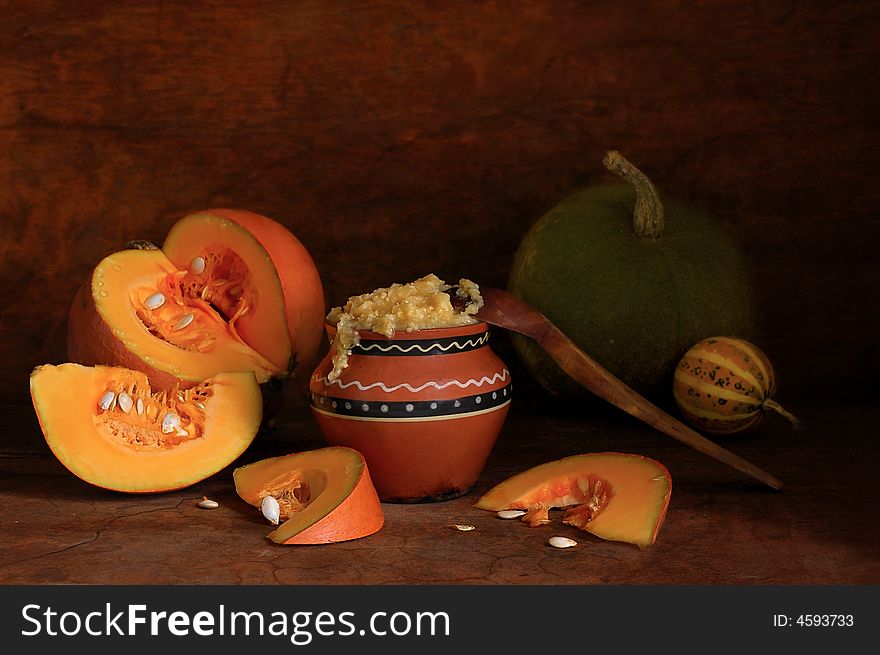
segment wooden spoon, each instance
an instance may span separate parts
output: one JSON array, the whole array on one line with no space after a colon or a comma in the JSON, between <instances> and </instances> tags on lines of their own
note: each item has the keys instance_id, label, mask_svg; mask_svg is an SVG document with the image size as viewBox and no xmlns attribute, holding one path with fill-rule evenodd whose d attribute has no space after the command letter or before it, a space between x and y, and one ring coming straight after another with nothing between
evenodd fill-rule
<instances>
[{"instance_id":1,"label":"wooden spoon","mask_svg":"<svg viewBox=\"0 0 880 655\"><path fill-rule=\"evenodd\" d=\"M685 425L654 405L604 368L576 345L544 315L511 293L497 289L480 287L484 305L475 316L480 320L524 335L536 341L568 375L598 396L671 437L766 484L777 491L783 488L782 482L762 469L718 445ZM458 304L464 301L451 293Z\"/></svg>"}]
</instances>

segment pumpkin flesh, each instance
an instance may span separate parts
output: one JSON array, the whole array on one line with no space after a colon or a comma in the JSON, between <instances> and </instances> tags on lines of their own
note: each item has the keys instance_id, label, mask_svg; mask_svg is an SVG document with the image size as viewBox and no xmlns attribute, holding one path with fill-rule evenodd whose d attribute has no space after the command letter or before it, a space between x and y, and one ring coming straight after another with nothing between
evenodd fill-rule
<instances>
[{"instance_id":1,"label":"pumpkin flesh","mask_svg":"<svg viewBox=\"0 0 880 655\"><path fill-rule=\"evenodd\" d=\"M30 376L31 396L42 431L51 450L63 465L80 478L98 487L132 493L160 492L187 487L219 471L244 452L256 435L262 416L259 385L251 372L220 373L187 390L176 387L154 391L144 373L119 367L66 364L38 366ZM176 431L163 432L163 418L171 411L183 422ZM104 410L99 402L109 391L114 394L113 402ZM131 402L126 412L118 400L121 392L126 393Z\"/></svg>"},{"instance_id":2,"label":"pumpkin flesh","mask_svg":"<svg viewBox=\"0 0 880 655\"><path fill-rule=\"evenodd\" d=\"M521 519L533 527L550 522L549 511L554 508L567 508L563 521L606 540L634 543L643 549L654 543L665 517L671 493L671 476L659 462L637 455L621 453L591 453L569 457L539 465L511 477L492 488L478 500L474 507L494 511L517 509L527 512Z\"/></svg>"}]
</instances>

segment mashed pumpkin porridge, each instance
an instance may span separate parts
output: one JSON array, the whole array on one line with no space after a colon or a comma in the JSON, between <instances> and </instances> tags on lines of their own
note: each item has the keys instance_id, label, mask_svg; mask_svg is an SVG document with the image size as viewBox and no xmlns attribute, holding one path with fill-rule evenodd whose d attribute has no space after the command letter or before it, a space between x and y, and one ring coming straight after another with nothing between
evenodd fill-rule
<instances>
[{"instance_id":1,"label":"mashed pumpkin porridge","mask_svg":"<svg viewBox=\"0 0 880 655\"><path fill-rule=\"evenodd\" d=\"M369 293L351 297L342 307L333 308L327 315L327 322L337 327L331 345L333 368L328 377L331 382L337 379L347 364L351 349L359 343L358 330L369 330L391 338L396 331L410 332L415 330L466 325L476 323L474 316L483 305L478 285L467 279L461 279L454 293L458 298L467 301L463 312L454 309L449 292L453 288L434 274L430 274L407 284L396 284Z\"/></svg>"}]
</instances>

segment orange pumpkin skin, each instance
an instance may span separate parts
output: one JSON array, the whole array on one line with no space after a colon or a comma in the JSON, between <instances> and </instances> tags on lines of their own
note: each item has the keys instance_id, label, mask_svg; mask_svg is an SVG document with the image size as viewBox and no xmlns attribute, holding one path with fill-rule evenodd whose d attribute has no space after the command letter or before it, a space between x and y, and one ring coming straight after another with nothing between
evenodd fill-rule
<instances>
[{"instance_id":1,"label":"orange pumpkin skin","mask_svg":"<svg viewBox=\"0 0 880 655\"><path fill-rule=\"evenodd\" d=\"M104 320L97 309L91 293L91 278L78 288L68 314L67 329L67 356L69 361L85 365L112 365L134 370L140 370L146 374L152 386L159 388L167 388L178 382L178 378L169 371L159 369L145 362L139 357L127 349L113 333L113 327ZM195 380L184 382L184 386L194 384Z\"/></svg>"},{"instance_id":2,"label":"orange pumpkin skin","mask_svg":"<svg viewBox=\"0 0 880 655\"><path fill-rule=\"evenodd\" d=\"M799 421L771 398L776 389L776 378L772 365L764 352L752 343L734 337L712 337L701 341L688 350L677 365L673 385L674 398L684 418L700 430L717 435L729 435L753 429L760 424L767 410L772 410L786 416L796 427Z\"/></svg>"},{"instance_id":3,"label":"orange pumpkin skin","mask_svg":"<svg viewBox=\"0 0 880 655\"><path fill-rule=\"evenodd\" d=\"M282 542L288 545L333 543L366 537L380 530L384 524L384 518L376 491L372 483L368 469L365 465L352 492L336 510L305 530L287 538Z\"/></svg>"},{"instance_id":4,"label":"orange pumpkin skin","mask_svg":"<svg viewBox=\"0 0 880 655\"><path fill-rule=\"evenodd\" d=\"M311 254L298 238L282 224L271 218L248 210L231 208L213 208L185 216L172 227L163 245L163 251L179 266L186 266L186 255L176 258L178 233L185 229L188 222L197 223L200 216L218 216L232 221L255 237L266 251L271 259L280 280L285 302L285 311L293 360L289 366L289 372L311 369L321 345L326 308L322 281Z\"/></svg>"},{"instance_id":5,"label":"orange pumpkin skin","mask_svg":"<svg viewBox=\"0 0 880 655\"><path fill-rule=\"evenodd\" d=\"M344 447L328 447L261 460L235 469L233 473L236 491L243 500L258 508L264 496L271 495L281 502L283 522L266 537L279 544L300 545L333 543L366 537L380 530L384 524L384 515L365 460L357 450ZM294 508L289 512L284 509L285 503L292 502Z\"/></svg>"},{"instance_id":6,"label":"orange pumpkin skin","mask_svg":"<svg viewBox=\"0 0 880 655\"><path fill-rule=\"evenodd\" d=\"M61 463L79 478L97 487L128 493L156 493L187 487L218 472L236 459L253 441L261 421L261 400L259 386L251 372L220 373L186 391L174 386L163 389L152 388L142 372L122 368L66 364L38 366L30 376L30 388L33 405L47 444ZM173 428L169 414L173 414L177 427Z\"/></svg>"}]
</instances>

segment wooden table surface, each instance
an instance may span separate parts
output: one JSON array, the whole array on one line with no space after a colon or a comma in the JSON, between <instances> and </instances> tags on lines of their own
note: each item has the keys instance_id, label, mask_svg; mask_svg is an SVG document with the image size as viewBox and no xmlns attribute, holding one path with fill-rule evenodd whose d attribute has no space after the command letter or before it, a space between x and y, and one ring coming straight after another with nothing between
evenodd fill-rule
<instances>
[{"instance_id":1,"label":"wooden table surface","mask_svg":"<svg viewBox=\"0 0 880 655\"><path fill-rule=\"evenodd\" d=\"M799 432L773 416L753 435L724 442L727 447L782 478L786 488L778 493L658 433L610 407L589 407L575 416L547 403L522 400L513 404L509 418L481 477L469 495L445 502L413 505L384 504L386 526L375 535L352 542L318 546L278 546L264 539L270 526L234 493L232 467L188 489L156 495L126 495L97 489L77 479L62 467L46 447L30 406L3 406L5 437L0 460L0 583L11 584L479 584L880 584L880 522L876 432L880 411L876 406L791 406L804 422ZM606 542L555 520L551 525L533 529L518 521L505 521L471 506L478 495L508 476L534 464L575 453L607 450L641 453L664 462L673 476L673 491L667 517L656 543L644 552L629 544ZM293 406L279 416L236 463L323 445L317 428L304 406ZM548 537L559 534L577 539L578 547L558 551L545 545ZM202 510L196 505L204 495L220 502L218 510ZM455 523L473 524L474 531L460 532L450 526Z\"/></svg>"}]
</instances>

